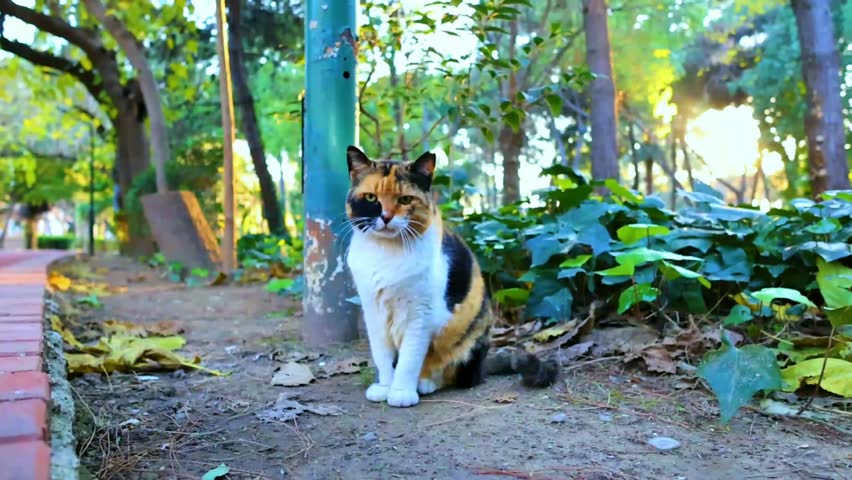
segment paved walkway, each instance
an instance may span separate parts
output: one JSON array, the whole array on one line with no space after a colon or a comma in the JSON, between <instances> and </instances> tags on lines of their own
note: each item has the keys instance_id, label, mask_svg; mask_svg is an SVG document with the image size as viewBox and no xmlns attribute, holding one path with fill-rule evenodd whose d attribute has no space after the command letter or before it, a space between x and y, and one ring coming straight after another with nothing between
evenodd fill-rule
<instances>
[{"instance_id":1,"label":"paved walkway","mask_svg":"<svg viewBox=\"0 0 852 480\"><path fill-rule=\"evenodd\" d=\"M48 376L43 372L42 352L43 348L43 300L47 265L52 261L68 254L68 252L45 251L6 252L0 251L0 480L47 480L50 473L50 453L48 433L48 411L50 396Z\"/></svg>"}]
</instances>

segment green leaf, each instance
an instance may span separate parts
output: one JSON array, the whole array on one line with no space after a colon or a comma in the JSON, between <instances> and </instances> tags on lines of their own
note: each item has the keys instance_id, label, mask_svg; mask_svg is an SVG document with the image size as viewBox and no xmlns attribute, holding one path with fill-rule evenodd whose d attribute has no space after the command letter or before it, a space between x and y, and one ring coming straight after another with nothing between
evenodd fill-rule
<instances>
[{"instance_id":1,"label":"green leaf","mask_svg":"<svg viewBox=\"0 0 852 480\"><path fill-rule=\"evenodd\" d=\"M588 260L592 258L593 255L585 254L587 255L580 255L565 260L558 266L563 268L572 267L580 267L584 265Z\"/></svg>"},{"instance_id":2,"label":"green leaf","mask_svg":"<svg viewBox=\"0 0 852 480\"><path fill-rule=\"evenodd\" d=\"M607 230L604 226L599 223L595 222L586 226L578 231L577 234L576 242L582 244L587 245L591 247L595 255L599 255L610 250L611 239Z\"/></svg>"},{"instance_id":3,"label":"green leaf","mask_svg":"<svg viewBox=\"0 0 852 480\"><path fill-rule=\"evenodd\" d=\"M818 235L827 235L841 230L841 226L840 222L836 219L832 218L823 218L818 222L805 228L804 231Z\"/></svg>"},{"instance_id":4,"label":"green leaf","mask_svg":"<svg viewBox=\"0 0 852 480\"><path fill-rule=\"evenodd\" d=\"M791 247L785 250L783 257L785 260L798 251L809 251L815 253L827 261L832 262L852 255L852 245L841 242L827 242L809 241L795 247Z\"/></svg>"},{"instance_id":5,"label":"green leaf","mask_svg":"<svg viewBox=\"0 0 852 480\"><path fill-rule=\"evenodd\" d=\"M767 305L771 304L774 299L784 299L816 308L816 305L806 297L796 290L787 288L780 288L774 287L772 288L765 288L755 292L751 296Z\"/></svg>"},{"instance_id":6,"label":"green leaf","mask_svg":"<svg viewBox=\"0 0 852 480\"><path fill-rule=\"evenodd\" d=\"M845 360L834 358L829 358L826 363L823 377L819 386L827 391L846 398L852 398L852 363ZM813 358L796 364L781 370L781 376L784 381L784 391L792 392L798 389L802 381L810 385L816 385L825 360L824 358Z\"/></svg>"},{"instance_id":7,"label":"green leaf","mask_svg":"<svg viewBox=\"0 0 852 480\"><path fill-rule=\"evenodd\" d=\"M727 331L723 330L722 340L723 344L720 349L706 354L696 373L707 382L719 401L721 419L724 424L732 418L740 407L748 402L754 394L762 390L779 390L783 385L781 375L773 351L763 345L750 345L739 349L734 346Z\"/></svg>"},{"instance_id":8,"label":"green leaf","mask_svg":"<svg viewBox=\"0 0 852 480\"><path fill-rule=\"evenodd\" d=\"M617 262L622 265L629 265L638 266L647 263L661 260L684 261L701 261L701 259L696 257L682 255L670 252L650 249L643 247L632 249L614 254Z\"/></svg>"},{"instance_id":9,"label":"green leaf","mask_svg":"<svg viewBox=\"0 0 852 480\"><path fill-rule=\"evenodd\" d=\"M843 325L852 325L852 287L852 269L836 262L829 263L820 258L817 262L818 271L816 276L817 284L826 304L825 311L832 325L838 328Z\"/></svg>"},{"instance_id":10,"label":"green leaf","mask_svg":"<svg viewBox=\"0 0 852 480\"><path fill-rule=\"evenodd\" d=\"M558 253L562 250L562 244L555 238L549 235L541 235L531 239L526 242L526 246L532 254L532 260L531 267L542 265L548 262L552 256Z\"/></svg>"},{"instance_id":11,"label":"green leaf","mask_svg":"<svg viewBox=\"0 0 852 480\"><path fill-rule=\"evenodd\" d=\"M202 480L216 480L226 475L230 472L230 467L229 467L223 463L217 467L208 471L202 476Z\"/></svg>"},{"instance_id":12,"label":"green leaf","mask_svg":"<svg viewBox=\"0 0 852 480\"><path fill-rule=\"evenodd\" d=\"M711 287L710 282L703 276L699 273L667 262L664 259L659 266L662 273L666 280L672 280L683 277L684 278L697 279L700 284L707 288Z\"/></svg>"},{"instance_id":13,"label":"green leaf","mask_svg":"<svg viewBox=\"0 0 852 480\"><path fill-rule=\"evenodd\" d=\"M640 203L641 199L628 189L622 185L615 179L606 179L603 184L615 195L623 199L636 204Z\"/></svg>"},{"instance_id":14,"label":"green leaf","mask_svg":"<svg viewBox=\"0 0 852 480\"><path fill-rule=\"evenodd\" d=\"M275 293L277 294L288 290L294 286L295 280L288 278L281 279L274 279L270 280L266 287L266 291L270 293Z\"/></svg>"},{"instance_id":15,"label":"green leaf","mask_svg":"<svg viewBox=\"0 0 852 480\"><path fill-rule=\"evenodd\" d=\"M723 325L728 326L736 326L748 322L754 318L750 309L743 305L738 304L733 307L726 318L723 321Z\"/></svg>"},{"instance_id":16,"label":"green leaf","mask_svg":"<svg viewBox=\"0 0 852 480\"><path fill-rule=\"evenodd\" d=\"M660 290L646 283L628 287L620 294L619 299L618 313L622 314L635 304L642 302L652 302L657 299L660 293Z\"/></svg>"},{"instance_id":17,"label":"green leaf","mask_svg":"<svg viewBox=\"0 0 852 480\"><path fill-rule=\"evenodd\" d=\"M546 101L553 116L557 116L561 115L562 108L563 104L563 100L559 95L555 94L547 94L545 97L545 101ZM541 37L535 37L535 39L539 39Z\"/></svg>"},{"instance_id":18,"label":"green leaf","mask_svg":"<svg viewBox=\"0 0 852 480\"><path fill-rule=\"evenodd\" d=\"M623 242L628 245L633 244L648 237L655 236L669 235L670 231L667 227L651 224L630 224L622 227L617 230L617 237Z\"/></svg>"},{"instance_id":19,"label":"green leaf","mask_svg":"<svg viewBox=\"0 0 852 480\"><path fill-rule=\"evenodd\" d=\"M609 276L633 276L635 271L635 266L632 264L623 264L612 268L594 272L595 274L606 277Z\"/></svg>"},{"instance_id":20,"label":"green leaf","mask_svg":"<svg viewBox=\"0 0 852 480\"><path fill-rule=\"evenodd\" d=\"M501 304L507 304L517 306L524 304L528 299L530 295L530 291L519 288L507 288L495 292L494 296L497 302Z\"/></svg>"}]
</instances>

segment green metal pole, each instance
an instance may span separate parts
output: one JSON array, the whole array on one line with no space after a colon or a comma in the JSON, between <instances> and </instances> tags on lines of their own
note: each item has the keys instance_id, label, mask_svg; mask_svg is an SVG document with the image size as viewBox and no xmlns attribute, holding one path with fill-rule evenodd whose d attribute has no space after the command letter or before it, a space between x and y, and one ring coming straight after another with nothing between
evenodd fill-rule
<instances>
[{"instance_id":1,"label":"green metal pole","mask_svg":"<svg viewBox=\"0 0 852 480\"><path fill-rule=\"evenodd\" d=\"M306 89L304 101L303 159L305 251L304 260L304 311L302 335L306 344L320 346L350 341L358 336L358 315L356 306L346 300L354 294L344 256L345 246L338 240L345 211L345 201L349 185L346 151L347 146L357 144L356 89L357 35L356 14L358 0L307 0L306 5Z\"/></svg>"}]
</instances>

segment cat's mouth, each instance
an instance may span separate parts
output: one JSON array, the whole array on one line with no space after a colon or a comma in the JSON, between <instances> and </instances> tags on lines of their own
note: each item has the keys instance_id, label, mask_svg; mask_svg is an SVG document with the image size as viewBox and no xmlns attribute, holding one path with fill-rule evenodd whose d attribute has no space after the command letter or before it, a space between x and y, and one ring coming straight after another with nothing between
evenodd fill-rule
<instances>
[{"instance_id":1,"label":"cat's mouth","mask_svg":"<svg viewBox=\"0 0 852 480\"><path fill-rule=\"evenodd\" d=\"M398 229L388 226L383 226L381 227L375 226L369 230L375 235L379 237L386 238L392 238L396 237L400 235L400 231Z\"/></svg>"}]
</instances>

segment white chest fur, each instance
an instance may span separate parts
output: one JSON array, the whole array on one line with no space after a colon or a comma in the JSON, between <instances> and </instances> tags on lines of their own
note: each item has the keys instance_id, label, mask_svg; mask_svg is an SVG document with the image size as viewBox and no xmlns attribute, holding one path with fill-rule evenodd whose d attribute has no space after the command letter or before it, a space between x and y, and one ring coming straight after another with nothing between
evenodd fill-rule
<instances>
[{"instance_id":1,"label":"white chest fur","mask_svg":"<svg viewBox=\"0 0 852 480\"><path fill-rule=\"evenodd\" d=\"M404 329L408 319L404 312L418 310L429 309L429 313L424 320L430 333L442 328L451 317L443 299L446 288L447 271L449 267L447 258L441 252L441 229L432 227L425 232L422 237L405 248L379 241L361 232L354 233L347 257L347 263L351 271L368 321L391 322L394 330ZM398 348L401 333L393 332L391 338ZM369 318L373 312L377 318ZM395 313L395 318L386 318Z\"/></svg>"}]
</instances>

